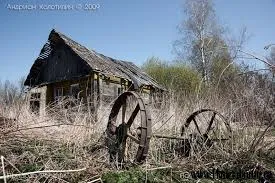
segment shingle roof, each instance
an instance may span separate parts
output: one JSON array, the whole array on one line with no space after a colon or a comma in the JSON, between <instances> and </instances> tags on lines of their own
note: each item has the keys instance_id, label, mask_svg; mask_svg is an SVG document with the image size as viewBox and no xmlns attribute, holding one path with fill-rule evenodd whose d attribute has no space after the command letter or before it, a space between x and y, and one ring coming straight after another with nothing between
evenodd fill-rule
<instances>
[{"instance_id":1,"label":"shingle roof","mask_svg":"<svg viewBox=\"0 0 275 183\"><path fill-rule=\"evenodd\" d=\"M99 53L93 50L90 50L63 34L54 30L52 30L49 36L48 42L43 47L39 56L31 69L31 73L33 69L33 71L38 72L39 67L43 61L43 59L47 57L51 52L50 42L53 41L54 37L56 36L62 40L63 40L65 44L69 46L72 50L74 52L91 67L91 70L103 73L103 74L116 76L121 77L133 82L135 87L139 87L143 85L151 86L159 89L164 90L164 88L160 85L152 78L131 62L124 61L112 58ZM28 81L29 75L26 81L25 80L25 85L28 85Z\"/></svg>"}]
</instances>

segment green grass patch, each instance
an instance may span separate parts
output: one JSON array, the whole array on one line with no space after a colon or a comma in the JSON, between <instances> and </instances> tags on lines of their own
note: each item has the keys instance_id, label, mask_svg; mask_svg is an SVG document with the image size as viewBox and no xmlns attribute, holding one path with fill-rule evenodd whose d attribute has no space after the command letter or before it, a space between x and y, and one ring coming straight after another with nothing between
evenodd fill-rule
<instances>
[{"instance_id":1,"label":"green grass patch","mask_svg":"<svg viewBox=\"0 0 275 183\"><path fill-rule=\"evenodd\" d=\"M259 181L255 180L246 180L236 179L238 180L216 179L197 178L195 179L189 178L185 178L184 179L183 174L179 173L179 171L173 171L173 169L163 169L150 171L146 171L140 168L131 168L131 169L123 171L111 171L106 173L102 175L102 178L103 182L108 183L129 183L127 182L136 183L144 182L153 183L163 183L167 182L174 183L183 183L187 182L194 183L200 181L198 182L205 183L221 183L219 182L228 183L232 183L232 181L236 183L255 183Z\"/></svg>"}]
</instances>

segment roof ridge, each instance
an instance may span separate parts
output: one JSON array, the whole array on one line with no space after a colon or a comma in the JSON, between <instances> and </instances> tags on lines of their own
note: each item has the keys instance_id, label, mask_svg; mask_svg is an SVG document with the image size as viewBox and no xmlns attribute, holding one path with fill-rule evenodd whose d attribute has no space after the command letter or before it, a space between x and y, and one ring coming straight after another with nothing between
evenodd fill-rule
<instances>
[{"instance_id":1,"label":"roof ridge","mask_svg":"<svg viewBox=\"0 0 275 183\"><path fill-rule=\"evenodd\" d=\"M66 35L53 29L50 34L49 39L50 40L52 35L57 34L59 38L63 40L65 44L69 46L75 54L77 54L82 60L86 62L91 69L95 71L99 71L106 74L118 76L129 80L133 82L139 86L144 85L151 85L158 88L164 88L160 85L151 77L145 72L144 72L137 66L132 62L113 58L105 55L87 47L73 40L73 39Z\"/></svg>"},{"instance_id":2,"label":"roof ridge","mask_svg":"<svg viewBox=\"0 0 275 183\"><path fill-rule=\"evenodd\" d=\"M105 54L100 53L94 49L91 49L87 47L82 44L81 44L78 42L74 40L68 36L64 34L61 32L55 30L55 29L51 30L55 33L57 33L63 40L63 36L64 37L72 42L74 42L74 43L79 45L79 46L83 47L97 55L102 55L105 57L109 58L113 60L116 60L126 62L135 64L131 61L121 60L122 59L115 58L108 56L104 55Z\"/></svg>"}]
</instances>

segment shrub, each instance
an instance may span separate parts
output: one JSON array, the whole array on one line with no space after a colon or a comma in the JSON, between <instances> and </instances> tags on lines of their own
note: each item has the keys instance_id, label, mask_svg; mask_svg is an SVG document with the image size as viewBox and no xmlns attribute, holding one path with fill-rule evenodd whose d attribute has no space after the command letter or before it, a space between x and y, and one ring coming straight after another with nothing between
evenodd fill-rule
<instances>
[{"instance_id":1,"label":"shrub","mask_svg":"<svg viewBox=\"0 0 275 183\"><path fill-rule=\"evenodd\" d=\"M180 93L185 92L183 93L188 93L196 91L201 79L198 73L187 66L183 64L175 62L171 63L166 62L159 59L155 57L153 57L149 59L143 64L142 69L162 85L168 89Z\"/></svg>"}]
</instances>

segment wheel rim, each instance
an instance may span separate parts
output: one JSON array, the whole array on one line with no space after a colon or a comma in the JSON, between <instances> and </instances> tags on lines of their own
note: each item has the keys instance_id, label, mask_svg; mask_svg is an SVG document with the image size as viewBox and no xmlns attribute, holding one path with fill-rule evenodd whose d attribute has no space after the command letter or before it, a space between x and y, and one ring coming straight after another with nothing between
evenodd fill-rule
<instances>
[{"instance_id":1,"label":"wheel rim","mask_svg":"<svg viewBox=\"0 0 275 183\"><path fill-rule=\"evenodd\" d=\"M147 156L149 148L149 144L151 135L151 117L147 107L139 95L133 92L125 92L118 97L113 106L110 113L107 128L107 145L109 149L110 159L112 161L125 162L129 161L134 162L142 162Z\"/></svg>"},{"instance_id":2,"label":"wheel rim","mask_svg":"<svg viewBox=\"0 0 275 183\"><path fill-rule=\"evenodd\" d=\"M181 129L181 136L185 136L189 140L182 145L187 148L180 150L187 156L189 156L191 152L190 150L198 152L206 148L210 148L214 143L227 141L231 139L232 133L231 127L226 119L223 115L216 111L211 109L202 109L197 111L196 111L189 116L184 124ZM193 133L190 129L193 124Z\"/></svg>"}]
</instances>

